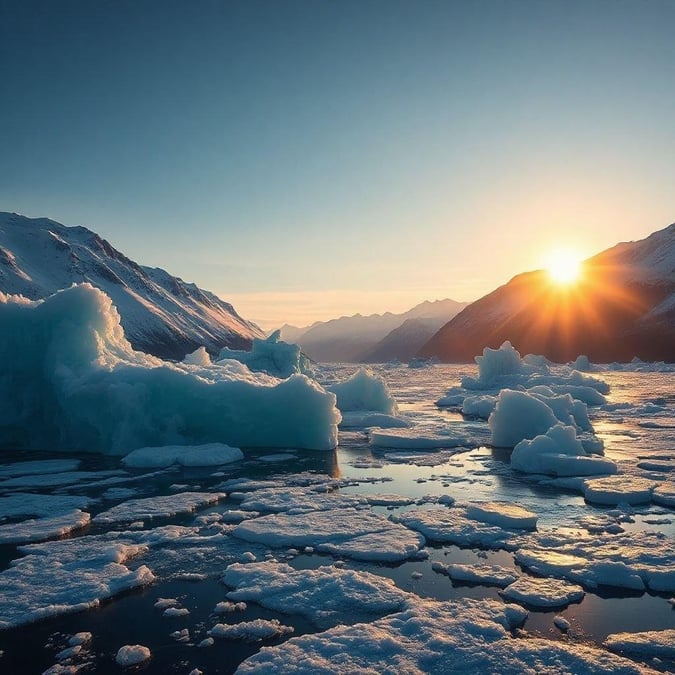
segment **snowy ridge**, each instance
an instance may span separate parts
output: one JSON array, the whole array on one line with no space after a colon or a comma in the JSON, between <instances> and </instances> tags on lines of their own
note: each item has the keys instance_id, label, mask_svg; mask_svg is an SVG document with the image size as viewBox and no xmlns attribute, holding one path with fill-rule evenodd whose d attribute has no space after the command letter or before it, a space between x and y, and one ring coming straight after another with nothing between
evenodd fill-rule
<instances>
[{"instance_id":1,"label":"snowy ridge","mask_svg":"<svg viewBox=\"0 0 675 675\"><path fill-rule=\"evenodd\" d=\"M128 258L95 233L83 227L68 227L46 218L31 219L17 214L0 212L0 291L33 299L44 298L75 283L88 282L102 290L112 299L120 314L125 333L134 348L164 358L178 359L202 345L215 354L223 345L236 348L249 347L253 338L264 335L257 326L239 316L232 306L211 293L171 275L163 269L142 266Z\"/></svg>"}]
</instances>

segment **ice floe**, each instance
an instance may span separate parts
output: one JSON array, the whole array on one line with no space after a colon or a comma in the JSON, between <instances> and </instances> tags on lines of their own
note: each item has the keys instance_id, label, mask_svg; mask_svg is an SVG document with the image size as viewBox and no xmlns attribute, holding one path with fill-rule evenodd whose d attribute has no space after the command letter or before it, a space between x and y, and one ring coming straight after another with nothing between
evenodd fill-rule
<instances>
[{"instance_id":1,"label":"ice floe","mask_svg":"<svg viewBox=\"0 0 675 675\"><path fill-rule=\"evenodd\" d=\"M392 520L421 533L428 539L434 542L455 544L461 547L468 547L477 546L498 549L503 548L509 550L515 548L513 541L517 531L477 520L470 517L466 506L458 505L449 508L439 507L412 510L393 515Z\"/></svg>"},{"instance_id":2,"label":"ice floe","mask_svg":"<svg viewBox=\"0 0 675 675\"><path fill-rule=\"evenodd\" d=\"M449 576L452 580L466 583L497 586L503 588L513 583L519 577L515 570L496 565L478 564L471 565L455 563L446 564L436 561L432 563L432 569L437 572Z\"/></svg>"},{"instance_id":3,"label":"ice floe","mask_svg":"<svg viewBox=\"0 0 675 675\"><path fill-rule=\"evenodd\" d=\"M233 564L226 569L223 580L232 590L226 595L230 600L254 602L264 607L286 614L300 614L321 628L358 619L364 619L400 610L413 597L400 589L389 579L364 571L344 570L329 565L310 570L297 570L283 563L262 562L251 564Z\"/></svg>"},{"instance_id":4,"label":"ice floe","mask_svg":"<svg viewBox=\"0 0 675 675\"><path fill-rule=\"evenodd\" d=\"M536 528L537 518L536 514L516 504L501 502L475 502L467 505L466 513L468 518L503 528L532 530Z\"/></svg>"},{"instance_id":5,"label":"ice floe","mask_svg":"<svg viewBox=\"0 0 675 675\"><path fill-rule=\"evenodd\" d=\"M226 639L241 640L249 642L255 642L273 638L293 633L295 628L283 625L276 619L269 620L261 619L235 624L217 624L207 632L209 635L216 638Z\"/></svg>"},{"instance_id":6,"label":"ice floe","mask_svg":"<svg viewBox=\"0 0 675 675\"><path fill-rule=\"evenodd\" d=\"M525 535L520 540L514 555L518 564L539 575L561 577L590 588L609 586L639 590L648 588L654 591L675 592L675 545L672 539L658 532L635 532L618 534L572 535L562 532L548 531Z\"/></svg>"},{"instance_id":7,"label":"ice floe","mask_svg":"<svg viewBox=\"0 0 675 675\"><path fill-rule=\"evenodd\" d=\"M226 496L224 493L216 492L203 493L197 492L185 492L172 495L129 500L96 515L92 522L99 524L107 524L123 522L130 522L136 520L151 520L155 518L164 518L183 513L190 513L200 507L215 503Z\"/></svg>"},{"instance_id":8,"label":"ice floe","mask_svg":"<svg viewBox=\"0 0 675 675\"><path fill-rule=\"evenodd\" d=\"M441 430L423 430L418 428L385 430L374 429L369 432L369 442L371 446L387 448L418 449L453 448L467 446L470 440L467 434L457 426Z\"/></svg>"},{"instance_id":9,"label":"ice floe","mask_svg":"<svg viewBox=\"0 0 675 675\"><path fill-rule=\"evenodd\" d=\"M127 466L137 468L158 468L167 467L175 464L190 467L215 466L232 463L243 459L244 455L239 448L233 448L220 443L213 443L197 446L167 446L139 448L126 455L121 461Z\"/></svg>"},{"instance_id":10,"label":"ice floe","mask_svg":"<svg viewBox=\"0 0 675 675\"><path fill-rule=\"evenodd\" d=\"M316 550L349 557L360 560L394 562L416 557L419 551L424 545L424 538L407 528L389 521L385 518L368 510L344 507L312 511L303 511L291 513L276 513L245 521L233 528L232 535L250 542L258 543L277 548L311 546Z\"/></svg>"},{"instance_id":11,"label":"ice floe","mask_svg":"<svg viewBox=\"0 0 675 675\"><path fill-rule=\"evenodd\" d=\"M552 578L539 578L522 576L502 590L503 596L508 599L525 605L548 608L555 607L562 607L582 599L585 593L581 586L565 581Z\"/></svg>"},{"instance_id":12,"label":"ice floe","mask_svg":"<svg viewBox=\"0 0 675 675\"><path fill-rule=\"evenodd\" d=\"M29 545L21 548L27 555L12 562L9 568L0 572L0 595L4 599L0 606L0 629L32 622L52 616L79 611L98 605L101 600L111 597L127 589L150 584L155 578L147 567L141 566L132 571L123 563L147 550L147 546L120 542L107 542L95 537L82 537L76 539Z\"/></svg>"},{"instance_id":13,"label":"ice floe","mask_svg":"<svg viewBox=\"0 0 675 675\"><path fill-rule=\"evenodd\" d=\"M291 638L281 645L264 649L240 664L237 674L310 673L320 675L355 673L491 672L512 675L526 673L544 673L549 675L586 673L596 675L611 673L634 674L653 672L648 668L602 650L584 646L541 639L513 639L508 631L524 621L527 614L521 607L489 601L464 600L460 602L438 602L421 599L408 609L370 623L334 627L322 633Z\"/></svg>"},{"instance_id":14,"label":"ice floe","mask_svg":"<svg viewBox=\"0 0 675 675\"><path fill-rule=\"evenodd\" d=\"M657 631L637 632L633 633L627 632L611 634L606 638L605 643L608 649L617 652L633 654L655 658L675 658L675 628Z\"/></svg>"},{"instance_id":15,"label":"ice floe","mask_svg":"<svg viewBox=\"0 0 675 675\"><path fill-rule=\"evenodd\" d=\"M658 482L639 477L624 475L618 475L585 480L583 493L586 500L593 503L607 505L627 504L631 505L649 503L652 499L652 493Z\"/></svg>"},{"instance_id":16,"label":"ice floe","mask_svg":"<svg viewBox=\"0 0 675 675\"><path fill-rule=\"evenodd\" d=\"M130 667L138 665L152 658L150 649L142 645L125 645L118 650L115 660L117 664L123 667Z\"/></svg>"}]
</instances>

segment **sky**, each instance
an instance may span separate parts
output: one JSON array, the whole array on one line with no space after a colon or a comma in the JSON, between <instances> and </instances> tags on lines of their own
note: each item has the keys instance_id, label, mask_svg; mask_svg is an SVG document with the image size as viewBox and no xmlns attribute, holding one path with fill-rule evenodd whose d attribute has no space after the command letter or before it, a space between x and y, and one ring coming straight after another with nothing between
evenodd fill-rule
<instances>
[{"instance_id":1,"label":"sky","mask_svg":"<svg viewBox=\"0 0 675 675\"><path fill-rule=\"evenodd\" d=\"M525 270L541 268L552 251L565 247L587 257L620 241L639 239L675 221L675 39L675 2L662 0L509 1L238 0L0 0L0 209L91 228L140 264L160 266L233 302L240 313L268 328L285 322L300 325L347 314L405 310L426 299L474 300Z\"/></svg>"}]
</instances>

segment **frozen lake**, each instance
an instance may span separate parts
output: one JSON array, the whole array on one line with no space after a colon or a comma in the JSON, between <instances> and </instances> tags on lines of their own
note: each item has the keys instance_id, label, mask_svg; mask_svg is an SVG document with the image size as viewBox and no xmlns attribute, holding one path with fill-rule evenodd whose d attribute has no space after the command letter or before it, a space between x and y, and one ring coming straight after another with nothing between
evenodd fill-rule
<instances>
[{"instance_id":1,"label":"frozen lake","mask_svg":"<svg viewBox=\"0 0 675 675\"><path fill-rule=\"evenodd\" d=\"M609 653L602 645L612 633L675 630L675 372L604 371L591 374L610 385L603 404L587 409L597 438L605 443L604 457L615 462L619 473L590 491L582 479L519 473L510 466L510 450L490 447L490 430L485 419L463 417L457 405L440 408L434 403L476 367L435 365L426 367L384 366L373 368L388 384L407 429L382 429L384 441L376 444L363 427L340 428L338 450L328 452L288 449L244 450L244 459L212 467L129 468L116 457L85 453L3 452L0 469L0 595L2 599L0 671L9 673L120 672L115 656L122 645L144 645L153 654L143 673L230 673L266 646L266 660L245 662L241 672L272 672L284 663L319 672L331 662L330 645L352 645L348 627L362 621L354 653L382 644L384 664L401 648L400 634L411 640L410 652L425 655L416 667L432 669L444 648L430 626L452 613L448 606L425 601L457 601L456 629L480 670L480 644L472 651L471 599L495 601L484 623L494 627L489 639L518 647L500 657L495 646L486 651L483 672L495 672L500 658L513 658L512 671L519 672L519 663L544 664L555 644L566 650L563 662L569 672L638 672L599 660ZM637 664L664 672L675 670L674 650L648 638L648 647L612 647ZM323 367L318 378L322 384L343 381L357 370L352 366ZM499 618L504 602L515 602L526 611ZM405 611L413 637L392 618ZM453 443L434 442L451 428ZM458 433L468 443L454 443Z\"/></svg>"}]
</instances>

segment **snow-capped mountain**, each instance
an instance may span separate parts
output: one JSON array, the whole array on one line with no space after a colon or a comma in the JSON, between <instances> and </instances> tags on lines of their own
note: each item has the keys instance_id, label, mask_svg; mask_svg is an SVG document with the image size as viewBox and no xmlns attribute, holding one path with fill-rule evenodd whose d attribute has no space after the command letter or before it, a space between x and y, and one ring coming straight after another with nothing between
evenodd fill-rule
<instances>
[{"instance_id":1,"label":"snow-capped mountain","mask_svg":"<svg viewBox=\"0 0 675 675\"><path fill-rule=\"evenodd\" d=\"M566 287L555 285L543 270L520 274L504 285L470 305L437 332L420 350L419 356L436 356L445 361L468 362L486 346L496 348L507 338L522 353L542 354L555 361L562 362L573 360L580 353L597 362L629 361L636 356L644 360L675 361L675 223L639 241L621 243L585 261L581 281Z\"/></svg>"},{"instance_id":2,"label":"snow-capped mountain","mask_svg":"<svg viewBox=\"0 0 675 675\"><path fill-rule=\"evenodd\" d=\"M0 291L9 294L19 294L31 299L43 298L74 283L89 282L109 295L118 309L126 335L134 348L165 358L178 359L202 345L215 354L224 346L235 348L249 348L253 337L263 337L263 332L254 324L240 317L231 305L211 293L171 275L162 269L142 266L123 255L95 233L84 227L68 227L46 218L31 219L17 214L0 212Z\"/></svg>"},{"instance_id":3,"label":"snow-capped mountain","mask_svg":"<svg viewBox=\"0 0 675 675\"><path fill-rule=\"evenodd\" d=\"M404 313L396 314L390 312L365 316L358 314L316 323L304 329L285 325L281 330L282 339L298 343L306 355L319 362L371 362L388 361L394 359L406 360L417 351L424 342L434 331L427 333L424 339L419 340L416 333L407 333L402 336L389 338L381 351L377 346L406 321L419 319L435 321L435 330L464 308L467 304L448 299L435 301L425 301Z\"/></svg>"}]
</instances>

